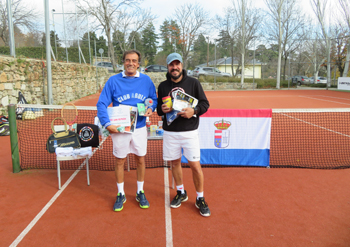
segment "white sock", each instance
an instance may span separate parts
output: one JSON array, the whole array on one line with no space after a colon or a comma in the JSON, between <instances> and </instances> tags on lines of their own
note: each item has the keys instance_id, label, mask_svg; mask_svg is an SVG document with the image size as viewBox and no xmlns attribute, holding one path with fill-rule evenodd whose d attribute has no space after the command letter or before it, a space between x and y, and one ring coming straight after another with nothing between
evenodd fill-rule
<instances>
[{"instance_id":1,"label":"white sock","mask_svg":"<svg viewBox=\"0 0 350 247\"><path fill-rule=\"evenodd\" d=\"M138 192L143 191L143 189L144 181L140 182L141 181L137 181L137 193L140 193Z\"/></svg>"},{"instance_id":2,"label":"white sock","mask_svg":"<svg viewBox=\"0 0 350 247\"><path fill-rule=\"evenodd\" d=\"M197 199L204 196L204 192L196 192L197 194Z\"/></svg>"},{"instance_id":3,"label":"white sock","mask_svg":"<svg viewBox=\"0 0 350 247\"><path fill-rule=\"evenodd\" d=\"M175 187L178 189L176 190L181 191L182 195L183 194L185 193L183 184Z\"/></svg>"},{"instance_id":4,"label":"white sock","mask_svg":"<svg viewBox=\"0 0 350 247\"><path fill-rule=\"evenodd\" d=\"M122 183L117 183L118 191L119 194L120 192L123 196L125 194L124 191L124 182Z\"/></svg>"}]
</instances>

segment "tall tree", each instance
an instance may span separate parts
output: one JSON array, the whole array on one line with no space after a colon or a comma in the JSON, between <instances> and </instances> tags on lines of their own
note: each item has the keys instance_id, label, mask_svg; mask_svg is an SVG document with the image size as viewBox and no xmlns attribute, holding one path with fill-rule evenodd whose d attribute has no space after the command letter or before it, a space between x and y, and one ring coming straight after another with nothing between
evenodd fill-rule
<instances>
[{"instance_id":1,"label":"tall tree","mask_svg":"<svg viewBox=\"0 0 350 247\"><path fill-rule=\"evenodd\" d=\"M276 24L277 30L276 34L277 32L278 53L277 78L276 87L278 89L280 88L281 70L282 47L283 30L283 26L286 20L287 14L285 17L283 14L283 8L285 5L285 0L265 0L265 2L267 6L269 11L268 12L270 16Z\"/></svg>"},{"instance_id":2,"label":"tall tree","mask_svg":"<svg viewBox=\"0 0 350 247\"><path fill-rule=\"evenodd\" d=\"M32 32L28 32L25 36L25 46L28 47L37 47L42 46L42 42L41 38L42 34L40 32L36 31L30 31Z\"/></svg>"},{"instance_id":3,"label":"tall tree","mask_svg":"<svg viewBox=\"0 0 350 247\"><path fill-rule=\"evenodd\" d=\"M204 35L202 34L201 33L195 41L194 40L193 49L193 55L192 62L193 62L198 65L199 64L205 63L207 60L207 48L208 44L206 39Z\"/></svg>"},{"instance_id":4,"label":"tall tree","mask_svg":"<svg viewBox=\"0 0 350 247\"><path fill-rule=\"evenodd\" d=\"M181 49L179 44L180 40L180 29L176 21L174 20L164 20L161 26L160 27L160 37L159 37L162 41L162 46L161 44L162 52L166 55L167 55L173 52L177 52Z\"/></svg>"},{"instance_id":5,"label":"tall tree","mask_svg":"<svg viewBox=\"0 0 350 247\"><path fill-rule=\"evenodd\" d=\"M13 17L12 17L14 28L25 29L30 31L34 31L36 26L36 22L39 16L38 12L36 11L34 7L27 4L22 0L12 0L12 13ZM6 1L0 1L0 13L1 16L0 21L0 37L7 46L9 44L8 15L6 4Z\"/></svg>"},{"instance_id":6,"label":"tall tree","mask_svg":"<svg viewBox=\"0 0 350 247\"><path fill-rule=\"evenodd\" d=\"M125 42L125 37L123 33L121 31L117 30L113 32L113 44L115 51L116 56L117 54L117 63L122 63L121 59L122 57L123 51L121 47L123 47L124 46L119 44L121 43L124 44Z\"/></svg>"},{"instance_id":7,"label":"tall tree","mask_svg":"<svg viewBox=\"0 0 350 247\"><path fill-rule=\"evenodd\" d=\"M239 25L236 17L233 13L231 8L225 10L225 14L224 17L218 16L216 16L216 21L213 25L220 30L218 41L219 46L223 47L227 47L227 53L226 51L227 57L232 57L231 68L231 72L234 77L237 76L238 72L240 69L240 62L238 65L235 71L233 61L235 58L239 56L238 41Z\"/></svg>"},{"instance_id":8,"label":"tall tree","mask_svg":"<svg viewBox=\"0 0 350 247\"><path fill-rule=\"evenodd\" d=\"M282 74L284 80L285 79L287 62L291 56L298 48L304 41L305 35L305 31L304 29L307 19L305 15L302 11L298 0L289 0L284 3L282 7L282 20L284 20L282 26L282 36L281 43L282 57L284 62L283 65L283 70ZM277 23L275 18L270 22L269 22L266 29L267 37L270 40L278 40L279 36L278 21Z\"/></svg>"},{"instance_id":9,"label":"tall tree","mask_svg":"<svg viewBox=\"0 0 350 247\"><path fill-rule=\"evenodd\" d=\"M122 0L118 1L112 0L76 0L77 7L83 12L86 13L87 10L90 15L94 17L98 24L95 28L99 28L102 27L106 34L108 45L108 53L110 56L113 67L115 69L116 62L115 64L114 48L112 40L113 21L116 16L119 16L119 14L122 10L123 7L134 7L141 1L137 0Z\"/></svg>"},{"instance_id":10,"label":"tall tree","mask_svg":"<svg viewBox=\"0 0 350 247\"><path fill-rule=\"evenodd\" d=\"M104 50L104 54L106 54L102 56L107 56L108 52L107 41L104 36L97 37L96 33L94 32L87 32L83 34L82 41L81 43L80 41L80 45L83 49L83 47L87 48L89 47L89 43L88 40L90 36L90 49L92 49L94 54L97 56L101 56L100 55L98 51L102 48ZM96 53L98 54L95 54L95 42L96 44Z\"/></svg>"},{"instance_id":11,"label":"tall tree","mask_svg":"<svg viewBox=\"0 0 350 247\"><path fill-rule=\"evenodd\" d=\"M339 26L333 30L336 32L336 33L331 52L332 61L338 69L340 74L340 76L346 77L344 72L349 63L346 63L347 56L348 52L348 46L350 42L350 38L347 34L346 30L341 26Z\"/></svg>"},{"instance_id":12,"label":"tall tree","mask_svg":"<svg viewBox=\"0 0 350 247\"><path fill-rule=\"evenodd\" d=\"M208 13L204 11L202 7L198 3L194 4L187 3L175 9L175 17L179 24L180 32L180 38L179 42L181 46L181 51L183 59L184 68L187 68L187 60L192 47L194 41L200 32L200 29L204 27L207 23L209 19L208 17Z\"/></svg>"},{"instance_id":13,"label":"tall tree","mask_svg":"<svg viewBox=\"0 0 350 247\"><path fill-rule=\"evenodd\" d=\"M349 37L350 35L350 0L337 0L339 1L339 5L341 16L340 21L342 27L343 25L345 30L345 34ZM347 77L348 71L349 71L350 57L350 41L348 38L347 46L346 44L347 53L344 66L344 70L342 74L343 77Z\"/></svg>"},{"instance_id":14,"label":"tall tree","mask_svg":"<svg viewBox=\"0 0 350 247\"><path fill-rule=\"evenodd\" d=\"M125 11L119 11L116 15L116 20L113 26L114 32L119 31L122 35L115 36L120 49L123 52L129 49L134 48L134 41L139 37L139 33L151 22L155 19L155 15L154 17L149 10L136 9L132 12ZM120 37L122 40L117 39Z\"/></svg>"},{"instance_id":15,"label":"tall tree","mask_svg":"<svg viewBox=\"0 0 350 247\"><path fill-rule=\"evenodd\" d=\"M140 32L132 31L129 36L128 39L128 43L130 44L129 49L136 49L141 51L142 49L142 40Z\"/></svg>"},{"instance_id":16,"label":"tall tree","mask_svg":"<svg viewBox=\"0 0 350 247\"><path fill-rule=\"evenodd\" d=\"M155 28L153 24L154 23L149 23L147 27L142 31L142 44L145 61L144 64L146 66L149 64L153 64L155 63L155 59L154 59L157 52L157 46L158 42L157 39L158 37L156 33L155 32Z\"/></svg>"},{"instance_id":17,"label":"tall tree","mask_svg":"<svg viewBox=\"0 0 350 247\"><path fill-rule=\"evenodd\" d=\"M311 0L312 6L312 8L320 26L321 30L321 34L325 43L326 43L327 61L328 64L327 69L327 87L330 87L331 80L330 55L331 43L329 35L329 29L330 27L328 22L328 28L327 25L326 20L328 12L328 0ZM317 77L317 74L315 74L315 77Z\"/></svg>"},{"instance_id":18,"label":"tall tree","mask_svg":"<svg viewBox=\"0 0 350 247\"><path fill-rule=\"evenodd\" d=\"M57 47L61 47L60 41L56 32L56 35L55 33L52 29L50 32L50 43L53 48L54 48L55 42L56 42ZM42 44L45 48L46 44L46 35L47 34L43 33L42 40Z\"/></svg>"}]
</instances>

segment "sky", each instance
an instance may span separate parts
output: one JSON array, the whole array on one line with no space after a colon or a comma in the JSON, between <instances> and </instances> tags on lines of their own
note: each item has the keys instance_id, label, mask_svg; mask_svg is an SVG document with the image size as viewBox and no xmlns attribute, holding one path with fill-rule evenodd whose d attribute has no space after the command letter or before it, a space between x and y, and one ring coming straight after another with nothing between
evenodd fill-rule
<instances>
[{"instance_id":1,"label":"sky","mask_svg":"<svg viewBox=\"0 0 350 247\"><path fill-rule=\"evenodd\" d=\"M157 0L145 0L139 5L145 9L150 9L152 13L158 17L153 23L157 31L158 32L160 26L165 19L174 17L175 9L187 3L194 4L200 4L207 13L209 17L213 17L216 15L224 15L224 10L233 5L231 0L202 0L198 1L190 0L177 0L173 1ZM69 0L49 0L50 24L50 30L54 30L53 25L53 20L52 9L55 9L54 16L55 29L61 41L64 37L63 28L62 1L63 1L64 5L64 12L68 15L65 15L66 21L69 15L67 13L75 13L75 8L73 3ZM45 31L44 2L46 0L30 0L30 7L31 6L35 6L36 10L41 14L39 30ZM265 5L264 0L251 0L255 7L259 8L266 9ZM304 9L312 10L308 0L300 0L302 4ZM87 31L87 24L85 23L82 29ZM28 4L29 0L21 0ZM99 35L102 33L95 32Z\"/></svg>"},{"instance_id":2,"label":"sky","mask_svg":"<svg viewBox=\"0 0 350 247\"><path fill-rule=\"evenodd\" d=\"M145 9L150 9L152 13L158 17L153 23L157 30L165 19L173 17L176 8L181 6L187 3L195 4L199 4L203 7L204 11L208 12L209 16L213 17L216 15L220 15L224 14L224 9L231 5L231 0L203 0L199 1L183 0L168 1L162 0L145 0L139 5ZM62 12L62 1L63 1L64 5L64 13L75 13L75 8L73 4L67 0L53 0L49 0L51 30L53 30L52 23L53 25L52 16L52 9L55 9L54 19L55 23L55 27L58 34L61 27L63 29ZM42 16L40 19L42 20L40 27L44 31L45 26L44 7L44 0L31 0L31 6L35 6ZM264 7L264 0L253 0L255 6L260 7ZM26 2L30 0L22 0Z\"/></svg>"}]
</instances>

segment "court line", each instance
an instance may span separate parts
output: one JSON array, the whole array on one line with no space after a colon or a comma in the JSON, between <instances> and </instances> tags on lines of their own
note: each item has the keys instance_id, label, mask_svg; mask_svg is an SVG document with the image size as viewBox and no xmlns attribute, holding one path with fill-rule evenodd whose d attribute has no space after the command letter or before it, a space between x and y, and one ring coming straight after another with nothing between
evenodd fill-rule
<instances>
[{"instance_id":1,"label":"court line","mask_svg":"<svg viewBox=\"0 0 350 247\"><path fill-rule=\"evenodd\" d=\"M165 198L165 214L166 238L166 247L173 247L172 224L171 216L170 199L170 192L169 181L168 168L166 167L164 167L164 178Z\"/></svg>"},{"instance_id":2,"label":"court line","mask_svg":"<svg viewBox=\"0 0 350 247\"><path fill-rule=\"evenodd\" d=\"M350 103L345 103L334 101L322 99L315 98L306 96L301 96L303 95L299 96L300 97L308 98L317 100L330 102L335 103L347 105L350 105Z\"/></svg>"},{"instance_id":3,"label":"court line","mask_svg":"<svg viewBox=\"0 0 350 247\"><path fill-rule=\"evenodd\" d=\"M86 159L84 159L84 160L81 164L77 169L70 177L66 182L61 188L61 190L58 190L54 196L51 199L29 224L22 232L13 242L10 246L10 247L14 247L18 245L26 235L34 226L55 201L61 194L65 189L78 173L86 163ZM100 148L98 147L93 150L91 157L95 154L96 150L97 152ZM101 147L103 143L104 143L107 138L108 137L104 137L100 144Z\"/></svg>"},{"instance_id":4,"label":"court line","mask_svg":"<svg viewBox=\"0 0 350 247\"><path fill-rule=\"evenodd\" d=\"M84 161L78 168L70 177L62 187L60 191L59 189L54 196L51 199L44 207L36 216L30 223L21 233L13 242L10 246L10 247L14 247L18 245L27 234L35 225L40 219L44 214L56 200L66 188L69 184L74 178L82 168L86 162L86 160L84 160Z\"/></svg>"},{"instance_id":5,"label":"court line","mask_svg":"<svg viewBox=\"0 0 350 247\"><path fill-rule=\"evenodd\" d=\"M350 101L350 99L348 98L342 98L330 96L322 95L318 95L316 96L325 97L337 99L345 100Z\"/></svg>"},{"instance_id":6,"label":"court line","mask_svg":"<svg viewBox=\"0 0 350 247\"><path fill-rule=\"evenodd\" d=\"M328 131L331 132L347 137L350 137L350 135L343 134L343 133L332 130L318 125L316 125L312 123L296 118L288 115L284 113L279 113L281 114L292 119L305 123L306 123L315 127L317 127Z\"/></svg>"}]
</instances>

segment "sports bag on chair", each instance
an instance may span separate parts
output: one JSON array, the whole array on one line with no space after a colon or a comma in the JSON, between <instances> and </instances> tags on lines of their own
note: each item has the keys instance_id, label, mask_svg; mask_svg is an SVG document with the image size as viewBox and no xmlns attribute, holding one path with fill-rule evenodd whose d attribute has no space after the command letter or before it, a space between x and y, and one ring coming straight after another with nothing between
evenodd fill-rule
<instances>
[{"instance_id":1,"label":"sports bag on chair","mask_svg":"<svg viewBox=\"0 0 350 247\"><path fill-rule=\"evenodd\" d=\"M79 137L81 145L81 147L85 147L89 146L94 147L98 147L99 145L99 127L96 125L88 123L84 123L80 124L77 124L77 133Z\"/></svg>"},{"instance_id":2,"label":"sports bag on chair","mask_svg":"<svg viewBox=\"0 0 350 247\"><path fill-rule=\"evenodd\" d=\"M53 133L49 137L47 141L46 148L48 152L53 153L55 152L56 147L67 147L80 148L81 146L78 135L74 131L70 131L64 118L58 117L52 121L51 126ZM54 124L55 120L61 120L64 124L65 130L56 132L54 128Z\"/></svg>"}]
</instances>

